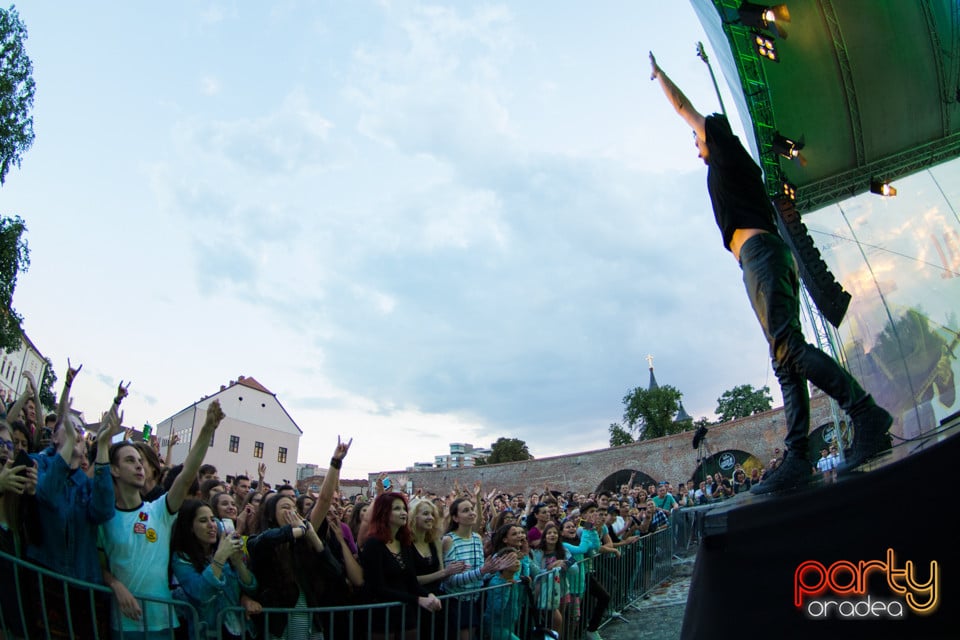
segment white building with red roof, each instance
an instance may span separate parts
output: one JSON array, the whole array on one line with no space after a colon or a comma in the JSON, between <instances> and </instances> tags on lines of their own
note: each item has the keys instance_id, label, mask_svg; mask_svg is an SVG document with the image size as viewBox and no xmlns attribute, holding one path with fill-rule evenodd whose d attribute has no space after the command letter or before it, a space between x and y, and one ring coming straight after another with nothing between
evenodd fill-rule
<instances>
[{"instance_id":1,"label":"white building with red roof","mask_svg":"<svg viewBox=\"0 0 960 640\"><path fill-rule=\"evenodd\" d=\"M299 441L302 431L274 394L252 377L240 375L236 380L221 386L219 391L196 402L156 425L155 434L160 440L161 452L165 453L170 439L175 433L180 441L172 448L170 464L179 464L183 462L192 444L194 433L198 433L204 422L207 407L214 400L219 400L225 415L203 462L215 466L221 479L242 474L256 482L259 463L266 463L265 481L275 487L286 480L294 486L297 480L297 462Z\"/></svg>"}]
</instances>

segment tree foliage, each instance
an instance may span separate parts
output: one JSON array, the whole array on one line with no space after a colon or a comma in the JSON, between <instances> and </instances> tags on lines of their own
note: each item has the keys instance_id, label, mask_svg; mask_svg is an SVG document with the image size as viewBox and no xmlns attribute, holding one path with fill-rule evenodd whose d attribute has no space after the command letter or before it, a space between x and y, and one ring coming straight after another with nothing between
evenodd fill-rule
<instances>
[{"instance_id":1,"label":"tree foliage","mask_svg":"<svg viewBox=\"0 0 960 640\"><path fill-rule=\"evenodd\" d=\"M0 186L4 183L11 166L19 167L23 153L32 146L34 139L32 108L34 100L35 84L32 75L32 63L25 50L24 42L29 35L14 6L7 9L0 8Z\"/></svg>"},{"instance_id":2,"label":"tree foliage","mask_svg":"<svg viewBox=\"0 0 960 640\"><path fill-rule=\"evenodd\" d=\"M518 461L530 460L534 458L529 452L527 444L522 440L515 438L500 437L491 447L491 454L484 459L478 460L476 464L489 464Z\"/></svg>"},{"instance_id":3,"label":"tree foliage","mask_svg":"<svg viewBox=\"0 0 960 640\"><path fill-rule=\"evenodd\" d=\"M608 428L610 435L610 447L620 446L632 443L635 441L630 432L626 430L618 423L611 423Z\"/></svg>"},{"instance_id":4,"label":"tree foliage","mask_svg":"<svg viewBox=\"0 0 960 640\"><path fill-rule=\"evenodd\" d=\"M624 408L623 421L629 431L637 434L637 440L647 440L686 431L692 424L688 421L678 423L674 421L682 395L680 391L668 384L651 389L637 387L626 394L623 399Z\"/></svg>"},{"instance_id":5,"label":"tree foliage","mask_svg":"<svg viewBox=\"0 0 960 640\"><path fill-rule=\"evenodd\" d=\"M718 400L717 408L715 412L721 422L742 418L772 409L772 400L769 387L765 386L759 389L755 389L749 384L737 386L730 390L724 392Z\"/></svg>"},{"instance_id":6,"label":"tree foliage","mask_svg":"<svg viewBox=\"0 0 960 640\"><path fill-rule=\"evenodd\" d=\"M698 419L694 421L691 426L693 431L701 427L705 427L704 428L712 426L712 423L707 417L703 416Z\"/></svg>"},{"instance_id":7,"label":"tree foliage","mask_svg":"<svg viewBox=\"0 0 960 640\"><path fill-rule=\"evenodd\" d=\"M55 390L55 385L57 378L53 364L49 358L45 358L46 366L42 380L38 381L40 402L44 409L51 412L56 411L58 400Z\"/></svg>"},{"instance_id":8,"label":"tree foliage","mask_svg":"<svg viewBox=\"0 0 960 640\"><path fill-rule=\"evenodd\" d=\"M4 183L11 166L20 166L22 154L32 145L34 139L32 110L35 86L32 76L32 64L25 51L24 42L27 38L27 31L15 8L0 9L0 186ZM11 351L18 349L21 343L22 319L11 306L19 272L26 271L29 265L29 252L25 238L26 225L19 216L0 218L0 349Z\"/></svg>"},{"instance_id":9,"label":"tree foliage","mask_svg":"<svg viewBox=\"0 0 960 640\"><path fill-rule=\"evenodd\" d=\"M17 216L0 218L0 349L13 352L21 346L22 318L11 306L19 272L25 272L29 266L29 250L24 236L26 228L22 219Z\"/></svg>"}]
</instances>

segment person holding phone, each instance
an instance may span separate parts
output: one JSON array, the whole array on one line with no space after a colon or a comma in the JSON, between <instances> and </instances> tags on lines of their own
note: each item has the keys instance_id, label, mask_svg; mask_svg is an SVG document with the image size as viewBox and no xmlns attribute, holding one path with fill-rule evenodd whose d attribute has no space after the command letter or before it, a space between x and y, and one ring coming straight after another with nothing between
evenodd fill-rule
<instances>
[{"instance_id":1,"label":"person holding phone","mask_svg":"<svg viewBox=\"0 0 960 640\"><path fill-rule=\"evenodd\" d=\"M82 367L73 368L69 363L57 411L57 422L51 447L30 456L37 465L37 486L36 495L38 518L43 524L35 532L33 543L27 547L26 556L30 561L62 575L102 585L102 573L97 547L97 526L111 519L115 513L115 495L109 467L108 448L98 446L93 477L88 477L82 470L85 443L80 438L71 416L69 394L74 379ZM89 591L69 588L64 592L63 581L44 577L42 586L50 615L48 622L51 631L69 630L66 605L69 600L75 633L81 638L92 637L96 621L103 618L91 609ZM114 399L101 424L97 437L98 442L107 442L120 431L121 417L118 410L129 389L121 381ZM96 606L106 608L98 592Z\"/></svg>"},{"instance_id":2,"label":"person holding phone","mask_svg":"<svg viewBox=\"0 0 960 640\"><path fill-rule=\"evenodd\" d=\"M183 502L174 526L170 544L172 572L188 601L199 613L209 632L216 629L220 610L243 605L249 615L260 613L261 607L257 601L250 598L241 599L242 592L253 597L257 588L256 578L244 562L243 541L236 533L224 533L210 507L197 499ZM255 631L248 618L237 611L228 611L222 619L221 637L230 640L242 640L246 634Z\"/></svg>"},{"instance_id":3,"label":"person holding phone","mask_svg":"<svg viewBox=\"0 0 960 640\"><path fill-rule=\"evenodd\" d=\"M21 557L27 534L25 525L23 496L34 493L37 479L36 469L29 457L15 461L13 457L14 445L11 430L7 424L0 420L0 551L15 557ZM27 589L16 590L17 580L13 563L0 562L0 611L13 637L24 637L18 604L22 603L28 620L34 619L30 599L21 597ZM20 571L20 585L26 580L26 572ZM22 455L26 457L26 452L21 450Z\"/></svg>"}]
</instances>

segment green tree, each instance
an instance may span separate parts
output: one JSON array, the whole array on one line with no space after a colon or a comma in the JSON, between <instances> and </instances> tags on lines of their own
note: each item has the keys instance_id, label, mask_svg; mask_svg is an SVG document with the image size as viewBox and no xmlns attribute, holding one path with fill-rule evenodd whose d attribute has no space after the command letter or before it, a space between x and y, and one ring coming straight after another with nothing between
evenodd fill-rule
<instances>
[{"instance_id":1,"label":"green tree","mask_svg":"<svg viewBox=\"0 0 960 640\"><path fill-rule=\"evenodd\" d=\"M0 186L4 181L12 165L20 166L22 154L32 146L34 139L32 109L34 99L35 85L32 75L32 63L25 50L24 42L29 35L14 6L6 10L0 8Z\"/></svg>"},{"instance_id":2,"label":"green tree","mask_svg":"<svg viewBox=\"0 0 960 640\"><path fill-rule=\"evenodd\" d=\"M717 408L715 412L721 422L742 418L772 409L772 400L769 387L765 386L756 390L749 384L737 386L730 390L724 392L718 400Z\"/></svg>"},{"instance_id":3,"label":"green tree","mask_svg":"<svg viewBox=\"0 0 960 640\"><path fill-rule=\"evenodd\" d=\"M48 411L52 412L56 410L58 401L55 390L55 385L57 378L53 364L49 358L45 358L46 366L42 380L38 382L39 388L39 395L42 406ZM40 418L38 409L38 420Z\"/></svg>"},{"instance_id":4,"label":"green tree","mask_svg":"<svg viewBox=\"0 0 960 640\"><path fill-rule=\"evenodd\" d=\"M678 411L682 392L669 385L665 385L650 389L637 387L626 394L623 399L624 408L623 421L629 431L637 434L637 440L647 440L686 431L690 426L690 422L676 423L674 418Z\"/></svg>"},{"instance_id":5,"label":"green tree","mask_svg":"<svg viewBox=\"0 0 960 640\"><path fill-rule=\"evenodd\" d=\"M19 167L23 153L32 146L34 139L32 110L35 86L32 76L32 64L23 46L28 33L15 8L5 9L0 8L0 186L4 183L11 166ZM25 238L26 225L19 216L0 218L0 349L12 351L20 347L22 318L11 306L19 272L26 271L29 265L29 252Z\"/></svg>"},{"instance_id":6,"label":"green tree","mask_svg":"<svg viewBox=\"0 0 960 640\"><path fill-rule=\"evenodd\" d=\"M16 216L0 218L0 349L10 352L19 348L21 342L22 318L12 307L13 296L19 273L27 270L29 266L29 250L24 236L26 228L21 218Z\"/></svg>"},{"instance_id":7,"label":"green tree","mask_svg":"<svg viewBox=\"0 0 960 640\"><path fill-rule=\"evenodd\" d=\"M615 422L610 424L608 428L610 435L610 447L620 446L632 443L635 441L631 433L623 428L620 424Z\"/></svg>"},{"instance_id":8,"label":"green tree","mask_svg":"<svg viewBox=\"0 0 960 640\"><path fill-rule=\"evenodd\" d=\"M706 417L702 417L692 422L691 430L695 430L701 427L707 427L712 426L713 423Z\"/></svg>"},{"instance_id":9,"label":"green tree","mask_svg":"<svg viewBox=\"0 0 960 640\"><path fill-rule=\"evenodd\" d=\"M484 459L477 460L476 464L490 464L508 462L529 460L534 458L529 452L527 444L522 440L515 438L509 438L501 437L491 446L491 454Z\"/></svg>"}]
</instances>

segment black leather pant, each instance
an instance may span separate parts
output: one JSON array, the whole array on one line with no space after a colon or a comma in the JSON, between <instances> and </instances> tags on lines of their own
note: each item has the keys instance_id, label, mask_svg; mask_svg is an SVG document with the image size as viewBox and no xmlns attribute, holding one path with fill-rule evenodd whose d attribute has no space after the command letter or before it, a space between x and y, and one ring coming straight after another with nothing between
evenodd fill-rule
<instances>
[{"instance_id":1,"label":"black leather pant","mask_svg":"<svg viewBox=\"0 0 960 640\"><path fill-rule=\"evenodd\" d=\"M836 400L842 409L852 417L873 402L854 378L833 359L815 347L807 343L803 335L799 315L799 278L796 264L789 248L779 235L765 232L748 239L741 248L740 263L747 293L769 346L774 372L781 387L787 430L785 441L786 448L806 457L808 448L809 414L809 399L808 380Z\"/></svg>"}]
</instances>

